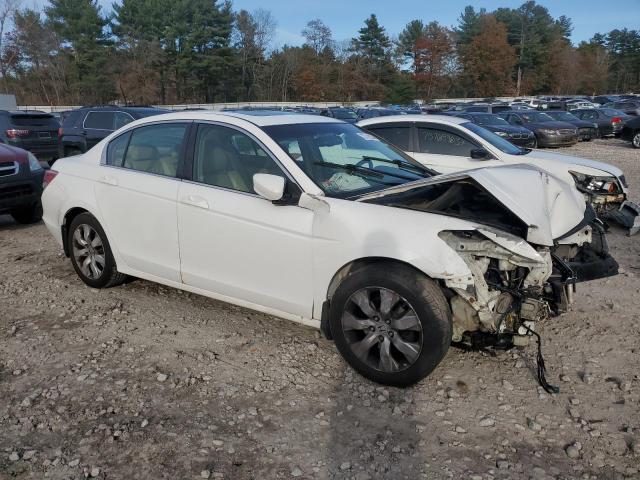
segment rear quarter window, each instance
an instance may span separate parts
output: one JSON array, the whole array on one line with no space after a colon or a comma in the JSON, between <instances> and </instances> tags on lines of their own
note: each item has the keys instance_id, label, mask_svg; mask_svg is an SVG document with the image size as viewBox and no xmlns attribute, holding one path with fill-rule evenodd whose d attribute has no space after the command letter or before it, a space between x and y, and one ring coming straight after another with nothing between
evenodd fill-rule
<instances>
[{"instance_id":1,"label":"rear quarter window","mask_svg":"<svg viewBox=\"0 0 640 480\"><path fill-rule=\"evenodd\" d=\"M57 120L51 115L11 115L10 120L10 124L17 127L48 127L57 128L58 124Z\"/></svg>"}]
</instances>

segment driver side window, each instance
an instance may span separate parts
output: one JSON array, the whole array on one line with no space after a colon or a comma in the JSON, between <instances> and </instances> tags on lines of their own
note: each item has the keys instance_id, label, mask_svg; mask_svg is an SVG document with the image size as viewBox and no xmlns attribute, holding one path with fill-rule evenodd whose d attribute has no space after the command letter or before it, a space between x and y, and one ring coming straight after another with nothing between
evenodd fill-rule
<instances>
[{"instance_id":1,"label":"driver side window","mask_svg":"<svg viewBox=\"0 0 640 480\"><path fill-rule=\"evenodd\" d=\"M197 182L247 193L255 193L253 187L253 174L262 173L285 176L280 168L261 146L246 134L232 128L210 124L199 124L197 132L195 145L193 169L193 180Z\"/></svg>"},{"instance_id":2,"label":"driver side window","mask_svg":"<svg viewBox=\"0 0 640 480\"><path fill-rule=\"evenodd\" d=\"M433 128L417 127L418 139L418 147L420 153L438 154L456 156L469 157L472 149L478 147L460 135L444 130Z\"/></svg>"}]
</instances>

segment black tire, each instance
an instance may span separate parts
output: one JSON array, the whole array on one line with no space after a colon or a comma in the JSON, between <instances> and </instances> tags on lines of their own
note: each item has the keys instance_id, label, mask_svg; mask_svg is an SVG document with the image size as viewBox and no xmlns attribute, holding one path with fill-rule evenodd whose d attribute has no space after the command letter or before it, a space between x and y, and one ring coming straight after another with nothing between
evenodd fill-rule
<instances>
[{"instance_id":1,"label":"black tire","mask_svg":"<svg viewBox=\"0 0 640 480\"><path fill-rule=\"evenodd\" d=\"M115 260L112 253L106 234L97 220L93 215L85 212L78 215L74 218L69 227L67 240L68 244L68 249L73 267L78 275L84 283L93 288L109 288L121 284L127 280L127 275L118 272ZM83 231L86 226L90 227L100 240L101 246L96 252L100 254L104 259L103 268L92 278L85 273L80 265L74 249L74 235Z\"/></svg>"},{"instance_id":2,"label":"black tire","mask_svg":"<svg viewBox=\"0 0 640 480\"><path fill-rule=\"evenodd\" d=\"M452 329L451 312L446 298L438 285L424 275L407 266L386 262L380 262L363 267L349 275L339 286L330 302L330 321L332 333L338 349L348 363L363 376L378 383L400 387L407 387L419 381L431 373L444 357L452 341ZM376 352L380 357L384 338L372 326L360 331L343 327L343 315L351 315L345 311L354 308L353 296L370 289L388 290L400 296L400 302L390 309L391 313L399 305L409 306L419 321L421 330L412 340L412 345L421 345L416 360L406 363L403 368L395 371L384 371L371 365L375 360ZM371 335L379 338L379 343L367 348L366 361L356 355L352 349L359 341L350 337L355 334L367 337ZM416 333L396 329L396 339L390 338L391 344L395 345L394 341L407 339L403 335ZM404 358L401 351L391 346L391 357ZM369 298L369 305L375 305L375 299ZM388 335L393 337L394 333L390 327ZM381 304L380 299L379 310L383 310Z\"/></svg>"},{"instance_id":3,"label":"black tire","mask_svg":"<svg viewBox=\"0 0 640 480\"><path fill-rule=\"evenodd\" d=\"M531 148L535 149L538 148L538 141L537 137L534 136L534 138L533 142L534 142Z\"/></svg>"},{"instance_id":4,"label":"black tire","mask_svg":"<svg viewBox=\"0 0 640 480\"><path fill-rule=\"evenodd\" d=\"M42 218L43 213L41 201L36 202L38 203L23 207L17 208L9 212L15 221L21 224L31 224L39 222Z\"/></svg>"},{"instance_id":5,"label":"black tire","mask_svg":"<svg viewBox=\"0 0 640 480\"><path fill-rule=\"evenodd\" d=\"M640 130L635 132L634 133L631 139L631 143L634 148L640 148Z\"/></svg>"}]
</instances>

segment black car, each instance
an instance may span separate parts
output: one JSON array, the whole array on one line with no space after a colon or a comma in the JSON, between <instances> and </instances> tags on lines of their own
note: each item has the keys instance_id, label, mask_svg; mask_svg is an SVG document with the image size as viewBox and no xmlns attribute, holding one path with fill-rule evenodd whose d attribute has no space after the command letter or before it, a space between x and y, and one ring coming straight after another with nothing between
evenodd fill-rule
<instances>
[{"instance_id":1,"label":"black car","mask_svg":"<svg viewBox=\"0 0 640 480\"><path fill-rule=\"evenodd\" d=\"M640 99L627 99L623 100L609 103L602 106L605 108L610 108L618 110L623 112L628 115L635 116L640 115Z\"/></svg>"},{"instance_id":2,"label":"black car","mask_svg":"<svg viewBox=\"0 0 640 480\"><path fill-rule=\"evenodd\" d=\"M621 131L620 137L631 142L632 146L635 148L640 148L640 117L636 117L627 121Z\"/></svg>"},{"instance_id":3,"label":"black car","mask_svg":"<svg viewBox=\"0 0 640 480\"><path fill-rule=\"evenodd\" d=\"M618 95L599 95L601 96L597 96L591 97L591 101L598 104L602 106L605 104L621 100L621 97Z\"/></svg>"},{"instance_id":4,"label":"black car","mask_svg":"<svg viewBox=\"0 0 640 480\"><path fill-rule=\"evenodd\" d=\"M598 127L597 123L583 120L568 112L564 111L553 110L544 112L555 120L566 122L571 124L578 128L578 134L581 141L588 141L598 137Z\"/></svg>"},{"instance_id":5,"label":"black car","mask_svg":"<svg viewBox=\"0 0 640 480\"><path fill-rule=\"evenodd\" d=\"M483 113L456 112L452 115L457 117L464 118L493 132L506 139L510 142L518 146L532 148L536 146L536 139L534 133L530 130L521 126L512 125L498 115Z\"/></svg>"},{"instance_id":6,"label":"black car","mask_svg":"<svg viewBox=\"0 0 640 480\"><path fill-rule=\"evenodd\" d=\"M23 149L0 143L0 214L10 213L17 222L25 224L39 221L42 216L42 207L40 200L45 172L38 160L33 154Z\"/></svg>"},{"instance_id":7,"label":"black car","mask_svg":"<svg viewBox=\"0 0 640 480\"><path fill-rule=\"evenodd\" d=\"M476 104L462 107L460 110L464 112L485 113L497 114L498 113L511 110L511 106L507 104Z\"/></svg>"},{"instance_id":8,"label":"black car","mask_svg":"<svg viewBox=\"0 0 640 480\"><path fill-rule=\"evenodd\" d=\"M592 122L598 124L599 136L601 137L610 136L612 135L619 136L625 122L631 118L633 118L621 111L609 108L590 108L586 109L580 109L572 110L571 113L580 119L588 122Z\"/></svg>"},{"instance_id":9,"label":"black car","mask_svg":"<svg viewBox=\"0 0 640 480\"><path fill-rule=\"evenodd\" d=\"M536 139L537 147L556 147L573 145L578 142L578 129L573 125L569 123L555 120L545 113L537 111L510 111L500 113L499 116L503 118L512 125L521 126L526 128L534 132Z\"/></svg>"},{"instance_id":10,"label":"black car","mask_svg":"<svg viewBox=\"0 0 640 480\"><path fill-rule=\"evenodd\" d=\"M364 108L357 111L357 119L358 121L371 118L375 118L383 116L403 115L408 113L405 111L400 111L395 109L381 108ZM422 114L421 110L418 114Z\"/></svg>"},{"instance_id":11,"label":"black car","mask_svg":"<svg viewBox=\"0 0 640 480\"><path fill-rule=\"evenodd\" d=\"M98 107L82 107L68 114L63 123L60 135L60 157L69 156L84 153L112 132L135 120L146 117L170 112L170 110L148 107L134 107L100 106Z\"/></svg>"},{"instance_id":12,"label":"black car","mask_svg":"<svg viewBox=\"0 0 640 480\"><path fill-rule=\"evenodd\" d=\"M29 151L40 160L47 161L55 160L58 156L59 122L52 114L38 111L0 111L0 138L3 143Z\"/></svg>"},{"instance_id":13,"label":"black car","mask_svg":"<svg viewBox=\"0 0 640 480\"><path fill-rule=\"evenodd\" d=\"M325 116L338 119L350 123L356 123L358 119L357 118L357 114L352 110L347 108L339 107L333 107L323 110L321 114Z\"/></svg>"}]
</instances>

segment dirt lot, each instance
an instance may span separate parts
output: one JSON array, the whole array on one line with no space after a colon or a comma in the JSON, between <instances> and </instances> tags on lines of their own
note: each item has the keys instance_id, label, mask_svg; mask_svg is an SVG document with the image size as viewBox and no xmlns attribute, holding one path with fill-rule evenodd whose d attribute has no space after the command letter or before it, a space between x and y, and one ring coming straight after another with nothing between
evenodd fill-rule
<instances>
[{"instance_id":1,"label":"dirt lot","mask_svg":"<svg viewBox=\"0 0 640 480\"><path fill-rule=\"evenodd\" d=\"M550 381L560 386L561 394L550 396L538 387L533 374L534 347L489 355L452 349L431 376L412 389L383 388L363 379L344 364L332 343L321 338L316 330L141 280L100 292L83 285L42 225L21 227L0 216L0 479L17 478L191 479L196 478L255 479L288 478L387 479L448 478L640 478L640 237L628 238L618 228L609 235L612 250L622 267L620 276L580 286L571 312L544 324L541 328ZM564 151L621 165L633 189L632 198L640 201L640 152L617 140L597 140Z\"/></svg>"}]
</instances>

